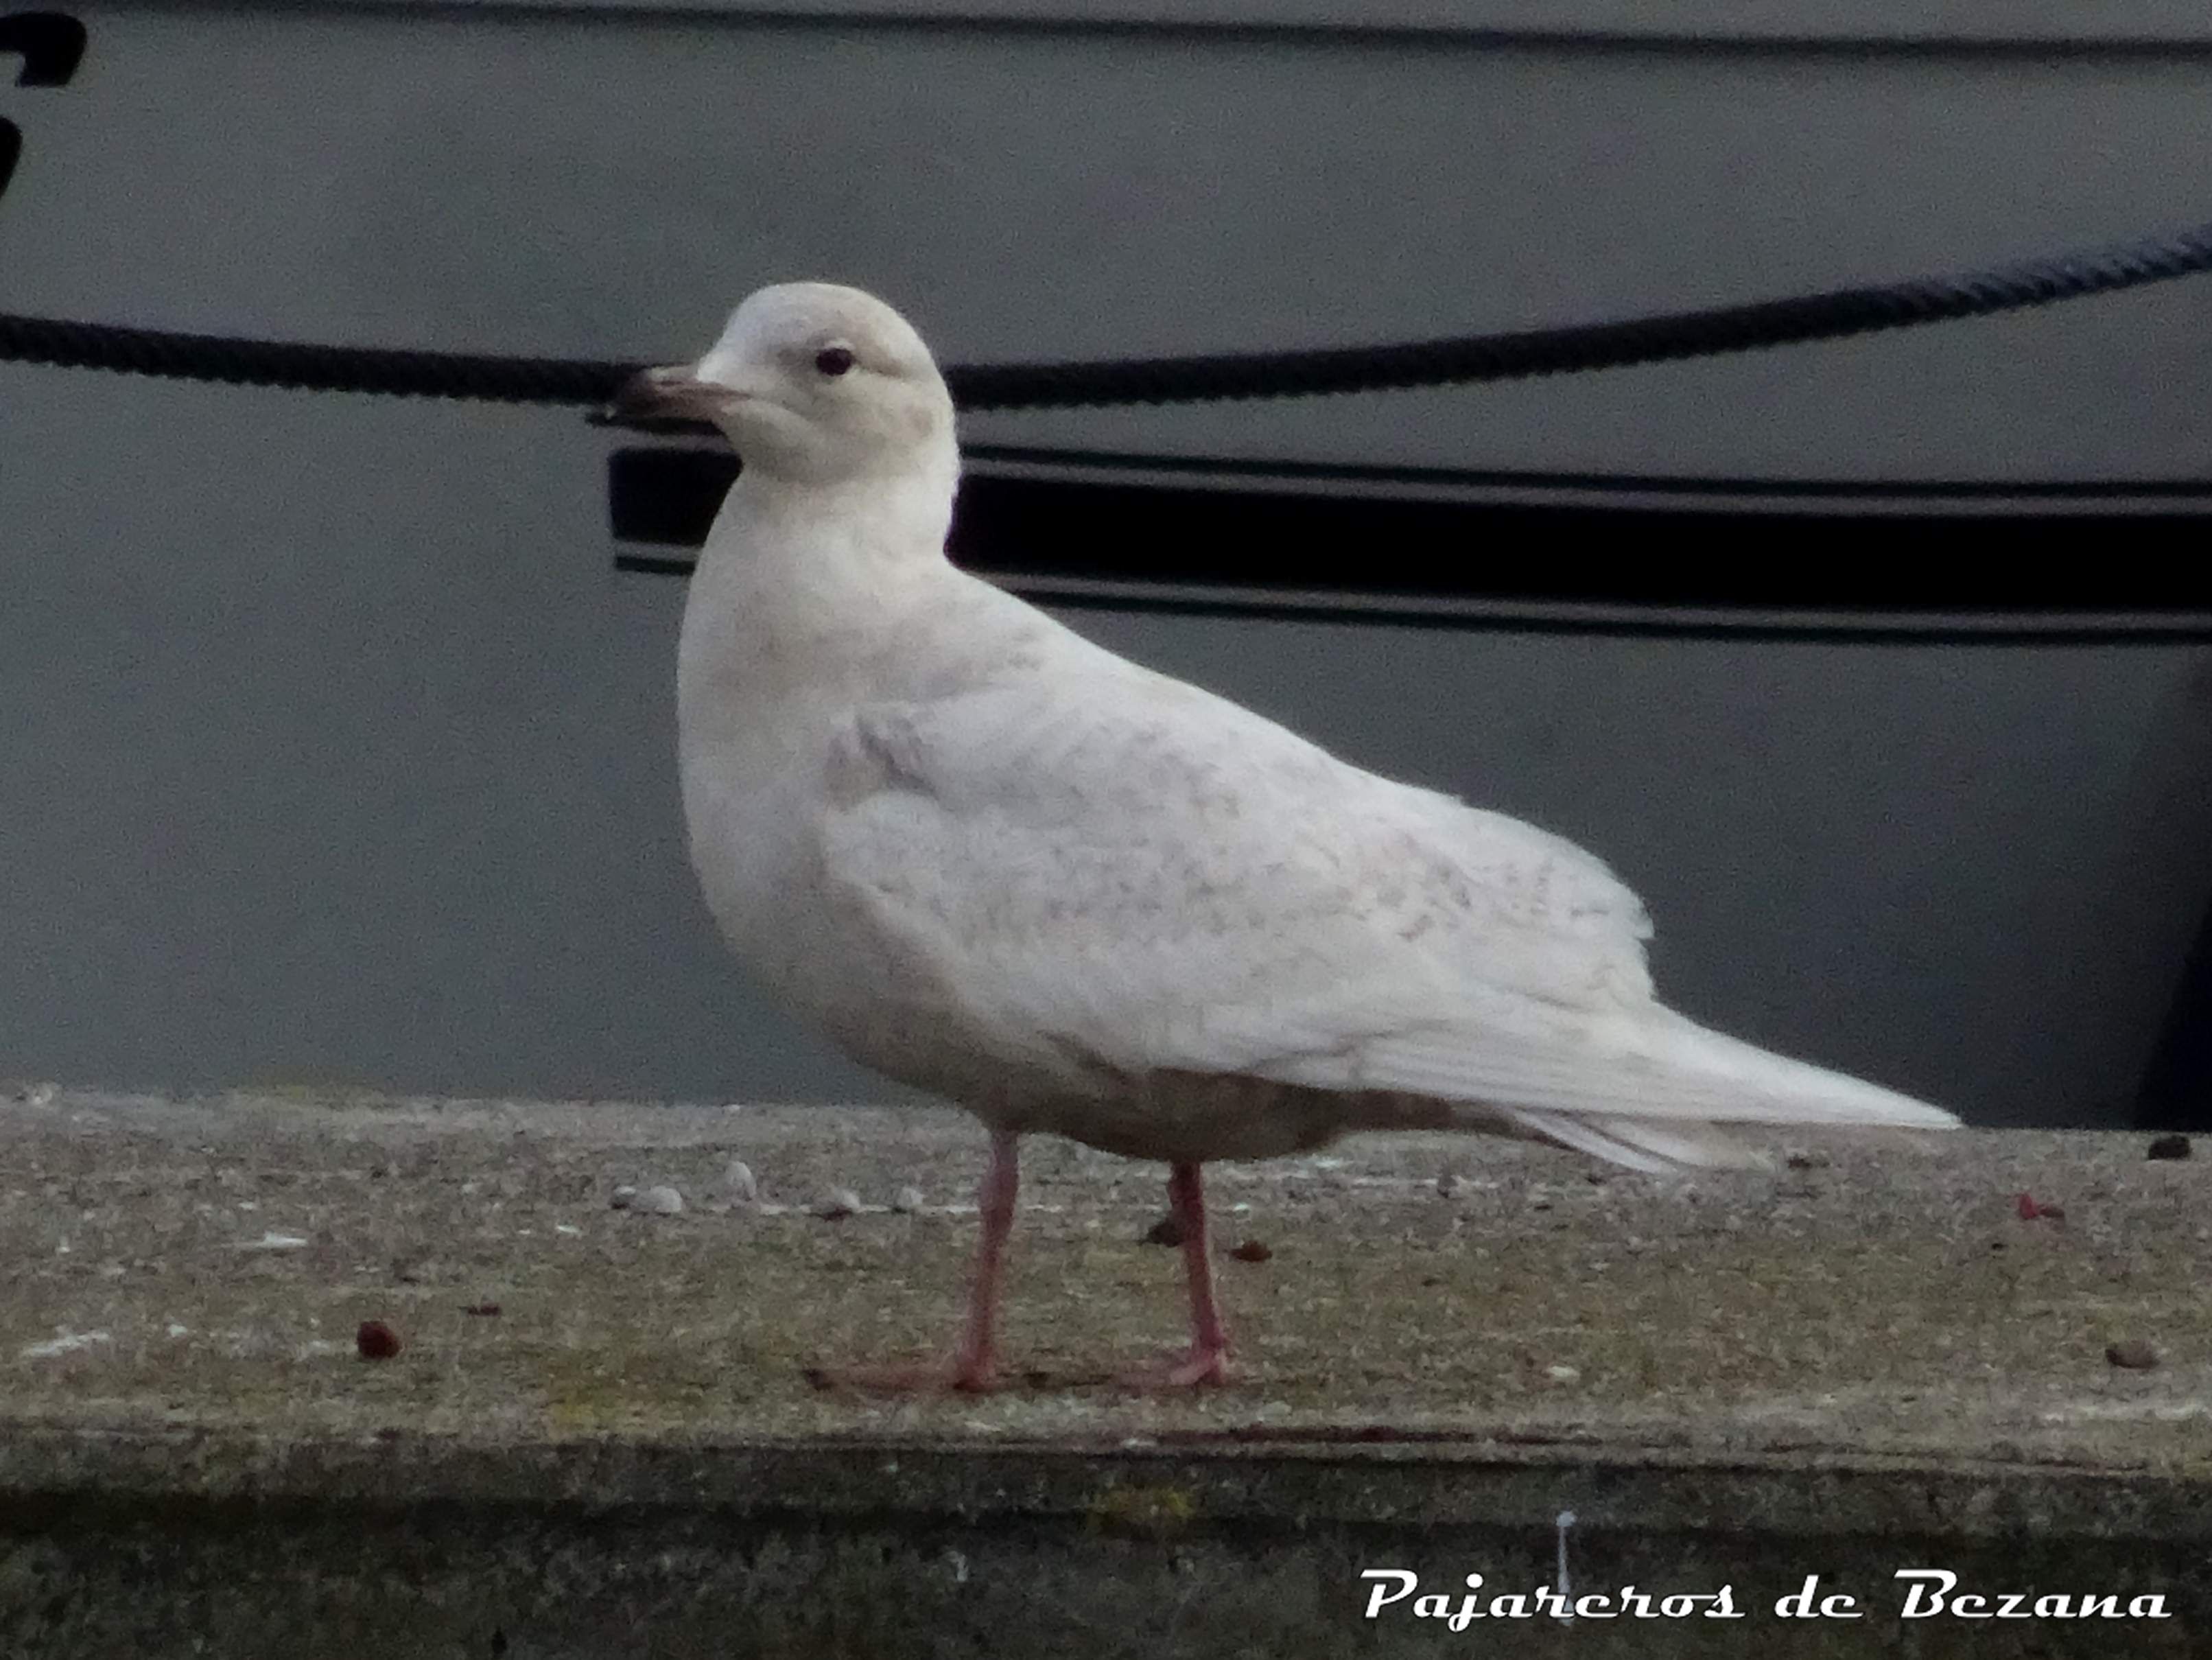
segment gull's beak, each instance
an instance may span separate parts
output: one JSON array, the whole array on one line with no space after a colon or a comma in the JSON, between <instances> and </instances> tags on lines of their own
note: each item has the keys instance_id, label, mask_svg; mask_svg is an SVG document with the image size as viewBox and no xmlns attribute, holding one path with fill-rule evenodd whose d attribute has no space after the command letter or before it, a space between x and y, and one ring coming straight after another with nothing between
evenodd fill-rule
<instances>
[{"instance_id":1,"label":"gull's beak","mask_svg":"<svg viewBox=\"0 0 2212 1660\"><path fill-rule=\"evenodd\" d=\"M731 389L699 379L696 363L645 368L624 383L604 410L605 418L619 423L710 419L732 394Z\"/></svg>"}]
</instances>

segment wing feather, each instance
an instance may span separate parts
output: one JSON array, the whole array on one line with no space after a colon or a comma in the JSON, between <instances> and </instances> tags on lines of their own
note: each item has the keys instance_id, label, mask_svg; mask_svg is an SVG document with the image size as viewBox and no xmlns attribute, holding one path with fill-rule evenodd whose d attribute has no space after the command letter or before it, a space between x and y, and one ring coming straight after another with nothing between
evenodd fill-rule
<instances>
[{"instance_id":1,"label":"wing feather","mask_svg":"<svg viewBox=\"0 0 2212 1660\"><path fill-rule=\"evenodd\" d=\"M1602 863L1566 841L1519 821L1358 770L1247 709L1133 668L1079 707L992 688L938 702L864 707L839 745L823 860L832 886L858 902L908 959L933 965L941 1016L962 1040L1033 1059L1041 1047L1077 1073L1238 1074L1328 1091L1409 1096L1504 1110L1518 1128L1632 1164L1735 1162L1741 1154L1710 1122L1952 1124L1950 1115L1876 1085L1775 1055L1699 1026L1654 1001L1643 946L1651 927L1643 904Z\"/></svg>"},{"instance_id":2,"label":"wing feather","mask_svg":"<svg viewBox=\"0 0 2212 1660\"><path fill-rule=\"evenodd\" d=\"M1117 1070L1241 1071L1332 1055L1355 1067L1364 1044L1449 1021L1483 1004L1593 1012L1649 1002L1644 907L1596 859L1534 827L1362 772L1240 706L1140 672L1120 700L1095 708L1042 707L1015 690L987 690L930 703L868 704L855 714L835 750L822 855L828 879L924 959L940 964L946 997L992 1030L1029 1027Z\"/></svg>"}]
</instances>

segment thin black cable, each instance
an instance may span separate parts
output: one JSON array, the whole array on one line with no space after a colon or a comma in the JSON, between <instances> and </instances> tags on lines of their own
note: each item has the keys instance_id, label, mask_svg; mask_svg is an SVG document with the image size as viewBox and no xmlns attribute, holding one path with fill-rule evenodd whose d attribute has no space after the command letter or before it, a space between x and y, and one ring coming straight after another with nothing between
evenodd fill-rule
<instances>
[{"instance_id":1,"label":"thin black cable","mask_svg":"<svg viewBox=\"0 0 2212 1660\"><path fill-rule=\"evenodd\" d=\"M957 403L968 409L1000 409L1173 403L1329 394L1478 383L1727 354L2006 312L2124 289L2212 270L2212 222L2179 232L1979 271L1625 320L1376 346L1133 359L949 366L945 374ZM283 388L549 404L603 405L638 368L638 364L264 342L0 313L0 360Z\"/></svg>"},{"instance_id":2,"label":"thin black cable","mask_svg":"<svg viewBox=\"0 0 2212 1660\"><path fill-rule=\"evenodd\" d=\"M2212 270L2212 222L2182 232L1978 272L1836 290L1826 294L1630 319L1384 346L1136 360L956 368L946 375L957 402L978 409L1200 401L1401 389L1494 381L1734 353L2036 307Z\"/></svg>"},{"instance_id":3,"label":"thin black cable","mask_svg":"<svg viewBox=\"0 0 2212 1660\"><path fill-rule=\"evenodd\" d=\"M261 341L0 313L0 361L285 389L543 404L595 405L605 402L639 367L623 363Z\"/></svg>"}]
</instances>

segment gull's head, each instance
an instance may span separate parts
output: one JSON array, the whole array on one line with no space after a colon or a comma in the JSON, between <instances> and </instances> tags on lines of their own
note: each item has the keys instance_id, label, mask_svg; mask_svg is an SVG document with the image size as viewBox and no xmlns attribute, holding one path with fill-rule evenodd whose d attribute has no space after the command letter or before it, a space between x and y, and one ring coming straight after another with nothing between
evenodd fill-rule
<instances>
[{"instance_id":1,"label":"gull's head","mask_svg":"<svg viewBox=\"0 0 2212 1660\"><path fill-rule=\"evenodd\" d=\"M710 420L727 435L748 472L816 484L957 465L952 402L927 349L915 331L892 308L860 289L809 282L763 288L741 302L713 348L694 363L645 370L622 391L613 408L618 415L680 417Z\"/></svg>"}]
</instances>

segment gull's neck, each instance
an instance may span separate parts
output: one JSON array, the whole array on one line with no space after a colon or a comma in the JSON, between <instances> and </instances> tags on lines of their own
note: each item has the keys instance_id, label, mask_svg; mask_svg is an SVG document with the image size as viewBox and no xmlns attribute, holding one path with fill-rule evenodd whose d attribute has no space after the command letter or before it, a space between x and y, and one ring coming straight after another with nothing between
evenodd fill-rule
<instances>
[{"instance_id":1,"label":"gull's neck","mask_svg":"<svg viewBox=\"0 0 2212 1660\"><path fill-rule=\"evenodd\" d=\"M707 721L709 708L753 710L784 698L841 697L895 658L908 620L962 578L944 555L958 464L948 446L946 454L921 456L896 469L826 483L741 472L713 527L691 581L684 623L679 690L693 717Z\"/></svg>"},{"instance_id":2,"label":"gull's neck","mask_svg":"<svg viewBox=\"0 0 2212 1660\"><path fill-rule=\"evenodd\" d=\"M748 469L740 472L712 530L702 562L732 559L752 566L755 582L805 585L841 575L876 582L908 568L940 565L958 476L958 451L948 442L902 455L870 471L823 481Z\"/></svg>"}]
</instances>

